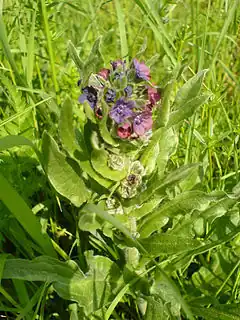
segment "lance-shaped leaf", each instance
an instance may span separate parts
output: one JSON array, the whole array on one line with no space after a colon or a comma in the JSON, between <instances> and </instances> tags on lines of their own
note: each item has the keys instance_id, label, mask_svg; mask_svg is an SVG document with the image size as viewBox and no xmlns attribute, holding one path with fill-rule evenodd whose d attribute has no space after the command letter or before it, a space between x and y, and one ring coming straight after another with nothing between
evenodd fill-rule
<instances>
[{"instance_id":1,"label":"lance-shaped leaf","mask_svg":"<svg viewBox=\"0 0 240 320\"><path fill-rule=\"evenodd\" d=\"M167 202L159 208L150 213L140 220L139 224L138 229L142 237L146 237L150 234L158 229L158 225L157 223L161 218L166 217L170 218L179 215L184 215L191 212L193 209L198 210L204 210L210 201L216 199L208 195L201 191L191 191L180 194L173 199Z\"/></svg>"},{"instance_id":2,"label":"lance-shaped leaf","mask_svg":"<svg viewBox=\"0 0 240 320\"><path fill-rule=\"evenodd\" d=\"M166 190L166 188L173 186L178 183L182 181L194 170L196 166L199 166L199 164L189 164L177 169L170 173L162 179L156 174L154 176L149 182L146 189L135 198L124 202L124 206L140 205L146 201L155 193L159 195L164 195Z\"/></svg>"},{"instance_id":3,"label":"lance-shaped leaf","mask_svg":"<svg viewBox=\"0 0 240 320\"><path fill-rule=\"evenodd\" d=\"M139 240L139 241L147 251L149 254L155 257L159 256L164 254L169 256L180 252L189 251L198 247L201 246L201 242L191 237L182 236L178 234L177 235L171 234L156 234L149 237L142 239Z\"/></svg>"},{"instance_id":4,"label":"lance-shaped leaf","mask_svg":"<svg viewBox=\"0 0 240 320\"><path fill-rule=\"evenodd\" d=\"M191 100L196 97L199 93L201 88L204 77L208 70L206 69L199 72L189 80L181 87L177 93L174 103L174 107L176 110L180 108L186 104Z\"/></svg>"},{"instance_id":5,"label":"lance-shaped leaf","mask_svg":"<svg viewBox=\"0 0 240 320\"><path fill-rule=\"evenodd\" d=\"M64 102L62 106L61 111L59 125L59 132L61 141L63 146L68 153L69 153L72 157L75 151L75 150L80 149L79 145L76 142L76 138L73 125L73 118L72 103L71 98L67 97Z\"/></svg>"},{"instance_id":6,"label":"lance-shaped leaf","mask_svg":"<svg viewBox=\"0 0 240 320\"><path fill-rule=\"evenodd\" d=\"M102 100L103 113L103 117L100 121L99 123L99 127L100 133L104 141L108 144L112 146L116 147L119 145L112 137L109 131L108 130L107 126L108 112L108 108L107 104L103 101Z\"/></svg>"},{"instance_id":7,"label":"lance-shaped leaf","mask_svg":"<svg viewBox=\"0 0 240 320\"><path fill-rule=\"evenodd\" d=\"M237 304L229 304L219 305L219 303L216 307L204 308L201 306L195 306L191 308L194 315L210 320L240 320L240 303L235 303Z\"/></svg>"},{"instance_id":8,"label":"lance-shaped leaf","mask_svg":"<svg viewBox=\"0 0 240 320\"><path fill-rule=\"evenodd\" d=\"M80 73L82 73L84 69L84 65L81 59L80 58L76 48L75 47L71 41L69 41L68 44L68 49L71 57L74 62Z\"/></svg>"},{"instance_id":9,"label":"lance-shaped leaf","mask_svg":"<svg viewBox=\"0 0 240 320\"><path fill-rule=\"evenodd\" d=\"M90 194L83 181L81 177L73 168L67 160L64 154L60 152L57 144L53 138L46 132L44 132L43 137L43 143L42 147L43 155L43 165L49 180L57 192L71 201L75 206L79 207L83 203L87 201L90 195Z\"/></svg>"},{"instance_id":10,"label":"lance-shaped leaf","mask_svg":"<svg viewBox=\"0 0 240 320\"><path fill-rule=\"evenodd\" d=\"M169 118L168 127L170 127L177 124L185 119L186 119L192 116L197 109L198 108L202 105L207 102L210 97L210 95L204 94L206 95L201 95L196 97L191 100L188 101L183 105L175 111L171 113Z\"/></svg>"}]
</instances>

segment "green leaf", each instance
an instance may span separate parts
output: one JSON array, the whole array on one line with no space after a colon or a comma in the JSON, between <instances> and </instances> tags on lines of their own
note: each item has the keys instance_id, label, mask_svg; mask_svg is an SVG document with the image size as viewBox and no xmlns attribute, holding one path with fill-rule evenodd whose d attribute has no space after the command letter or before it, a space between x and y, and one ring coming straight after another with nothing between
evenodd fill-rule
<instances>
[{"instance_id":1,"label":"green leaf","mask_svg":"<svg viewBox=\"0 0 240 320\"><path fill-rule=\"evenodd\" d=\"M80 149L76 142L76 139L73 124L73 118L72 103L71 98L67 97L64 102L62 106L61 111L59 123L59 132L61 141L63 146L70 155L73 156L76 149Z\"/></svg>"},{"instance_id":2,"label":"green leaf","mask_svg":"<svg viewBox=\"0 0 240 320\"><path fill-rule=\"evenodd\" d=\"M179 256L172 260L171 264L167 266L168 270L169 270L173 271L183 267L184 266L190 262L194 257L195 256L211 250L220 246L234 238L240 231L240 227L236 227L235 230L222 237L221 239L214 241L212 241L209 243L201 246L188 252L179 255Z\"/></svg>"},{"instance_id":3,"label":"green leaf","mask_svg":"<svg viewBox=\"0 0 240 320\"><path fill-rule=\"evenodd\" d=\"M203 317L208 320L240 320L240 304L227 304L223 305L217 305L217 307L204 308L202 307L192 307L191 309L196 316Z\"/></svg>"},{"instance_id":4,"label":"green leaf","mask_svg":"<svg viewBox=\"0 0 240 320\"><path fill-rule=\"evenodd\" d=\"M103 118L100 120L99 125L100 133L104 141L110 145L116 147L119 145L112 137L109 131L108 130L107 126L108 114L108 108L107 104L103 101L102 100L103 113Z\"/></svg>"},{"instance_id":5,"label":"green leaf","mask_svg":"<svg viewBox=\"0 0 240 320\"><path fill-rule=\"evenodd\" d=\"M197 109L198 108L209 100L210 96L211 95L204 94L206 95L201 95L193 98L193 99L188 101L183 105L175 111L171 113L169 118L168 127L170 127L177 124L185 119L186 119L192 116Z\"/></svg>"},{"instance_id":6,"label":"green leaf","mask_svg":"<svg viewBox=\"0 0 240 320\"><path fill-rule=\"evenodd\" d=\"M199 166L199 164L189 164L184 166L183 166L173 171L163 178L161 180L158 175L159 174L155 174L154 176L149 182L146 189L135 198L128 201L125 201L124 205L126 206L130 206L135 205L135 204L140 205L146 201L155 193L159 195L164 195L165 193L166 188L173 186L178 183L182 181L194 170L196 166Z\"/></svg>"},{"instance_id":7,"label":"green leaf","mask_svg":"<svg viewBox=\"0 0 240 320\"><path fill-rule=\"evenodd\" d=\"M174 234L156 234L147 238L141 239L139 241L150 255L157 257L164 254L165 255L169 256L170 255L177 254L180 252L188 251L196 248L197 247L201 246L201 242L193 238Z\"/></svg>"},{"instance_id":8,"label":"green leaf","mask_svg":"<svg viewBox=\"0 0 240 320\"><path fill-rule=\"evenodd\" d=\"M159 140L159 154L157 158L157 165L159 178L163 178L167 164L170 157L176 150L178 143L178 137L176 133L172 128L167 128L163 127L161 131L161 136Z\"/></svg>"},{"instance_id":9,"label":"green leaf","mask_svg":"<svg viewBox=\"0 0 240 320\"><path fill-rule=\"evenodd\" d=\"M120 35L121 47L121 57L123 58L127 56L128 52L128 47L126 31L125 25L126 26L125 22L125 18L124 13L121 6L121 2L119 0L115 0L115 4L118 21Z\"/></svg>"},{"instance_id":10,"label":"green leaf","mask_svg":"<svg viewBox=\"0 0 240 320\"><path fill-rule=\"evenodd\" d=\"M84 308L86 314L90 314L94 311L99 309L111 301L115 297L113 289L116 288L120 274L116 265L109 258L98 256L89 256L87 258L89 269L88 273L85 275L81 272L73 261L69 261L64 263L49 257L39 257L33 260L12 259L6 260L3 275L3 279L18 279L30 281L45 281L52 283L55 290L63 299L75 301Z\"/></svg>"},{"instance_id":11,"label":"green leaf","mask_svg":"<svg viewBox=\"0 0 240 320\"><path fill-rule=\"evenodd\" d=\"M91 73L95 73L99 71L102 67L104 65L104 61L102 55L100 51L100 47L101 37L99 37L95 42L87 59L85 64L84 65L84 70L86 70L84 77L84 83Z\"/></svg>"},{"instance_id":12,"label":"green leaf","mask_svg":"<svg viewBox=\"0 0 240 320\"><path fill-rule=\"evenodd\" d=\"M108 153L103 149L95 149L92 151L91 158L91 162L94 169L105 178L115 181L119 181L123 179L127 174L127 166L124 166L123 170L120 171L116 170L112 170L112 169L108 167Z\"/></svg>"},{"instance_id":13,"label":"green leaf","mask_svg":"<svg viewBox=\"0 0 240 320\"><path fill-rule=\"evenodd\" d=\"M86 150L85 153L76 152L74 155L75 157L79 162L81 169L86 173L99 184L104 187L108 189L110 188L113 182L103 177L96 172L93 168L89 159L87 158L86 157Z\"/></svg>"},{"instance_id":14,"label":"green leaf","mask_svg":"<svg viewBox=\"0 0 240 320\"><path fill-rule=\"evenodd\" d=\"M174 103L174 109L178 109L187 104L187 103L198 95L200 91L204 77L208 70L206 69L199 72L189 80L181 87L177 93Z\"/></svg>"},{"instance_id":15,"label":"green leaf","mask_svg":"<svg viewBox=\"0 0 240 320\"><path fill-rule=\"evenodd\" d=\"M74 62L80 73L82 73L84 69L84 65L79 56L77 50L71 41L69 39L68 44L68 49L71 57Z\"/></svg>"},{"instance_id":16,"label":"green leaf","mask_svg":"<svg viewBox=\"0 0 240 320\"><path fill-rule=\"evenodd\" d=\"M31 141L26 138L22 136L14 135L9 135L0 139L0 152L5 150L11 148L18 146L20 146L24 145L29 146L35 149L35 147Z\"/></svg>"},{"instance_id":17,"label":"green leaf","mask_svg":"<svg viewBox=\"0 0 240 320\"><path fill-rule=\"evenodd\" d=\"M179 294L175 288L175 287L171 285L171 284L164 275L157 271L155 275L155 280L151 289L151 294L155 296L153 297L158 297L164 301L169 304L169 311L170 311L173 318L174 319L180 319L181 299L179 299Z\"/></svg>"},{"instance_id":18,"label":"green leaf","mask_svg":"<svg viewBox=\"0 0 240 320\"><path fill-rule=\"evenodd\" d=\"M177 196L164 204L160 208L155 210L144 217L140 222L138 228L138 230L143 238L147 236L158 229L158 223L155 223L162 218L166 217L170 218L179 215L184 215L191 212L193 210L204 210L209 202L215 198L200 191L190 191L188 192L182 193Z\"/></svg>"},{"instance_id":19,"label":"green leaf","mask_svg":"<svg viewBox=\"0 0 240 320\"><path fill-rule=\"evenodd\" d=\"M34 215L30 208L29 208L25 202L12 186L8 182L0 173L0 199L6 206L26 231L39 246L42 250L42 252L50 256L56 257L56 255L49 238L47 234L43 234L42 232L40 223Z\"/></svg>"},{"instance_id":20,"label":"green leaf","mask_svg":"<svg viewBox=\"0 0 240 320\"><path fill-rule=\"evenodd\" d=\"M57 192L71 201L75 206L79 207L83 203L87 201L90 195L82 179L76 172L67 160L63 153L60 152L57 144L53 138L46 132L44 132L43 137L43 143L42 147L43 155L43 165L50 182Z\"/></svg>"},{"instance_id":21,"label":"green leaf","mask_svg":"<svg viewBox=\"0 0 240 320\"><path fill-rule=\"evenodd\" d=\"M161 202L164 198L164 196L160 196L156 195L148 201L143 204L144 205L139 206L135 206L132 208L131 209L129 213L129 216L136 217L134 218L140 219L147 215L155 209Z\"/></svg>"},{"instance_id":22,"label":"green leaf","mask_svg":"<svg viewBox=\"0 0 240 320\"><path fill-rule=\"evenodd\" d=\"M145 298L147 301L147 308L146 313L144 316L144 320L166 320L166 315L164 315L164 306L162 301L159 297L150 296Z\"/></svg>"},{"instance_id":23,"label":"green leaf","mask_svg":"<svg viewBox=\"0 0 240 320\"><path fill-rule=\"evenodd\" d=\"M91 122L95 124L96 122L96 118L94 112L94 110L92 109L87 101L84 101L83 105L84 111L84 112L86 116Z\"/></svg>"}]
</instances>

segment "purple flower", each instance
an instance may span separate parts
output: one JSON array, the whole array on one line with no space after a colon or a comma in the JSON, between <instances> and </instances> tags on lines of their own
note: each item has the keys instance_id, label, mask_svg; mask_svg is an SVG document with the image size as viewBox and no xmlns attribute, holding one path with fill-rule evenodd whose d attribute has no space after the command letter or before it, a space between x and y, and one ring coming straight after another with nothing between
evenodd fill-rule
<instances>
[{"instance_id":1,"label":"purple flower","mask_svg":"<svg viewBox=\"0 0 240 320\"><path fill-rule=\"evenodd\" d=\"M133 90L132 86L128 85L128 86L124 88L124 92L126 93L127 97L130 97L132 94Z\"/></svg>"},{"instance_id":2,"label":"purple flower","mask_svg":"<svg viewBox=\"0 0 240 320\"><path fill-rule=\"evenodd\" d=\"M111 119L112 119L117 123L123 123L125 119L129 118L134 116L134 113L132 109L135 107L135 102L133 101L126 101L123 97L118 100L117 100L115 105L111 108L111 110L109 114Z\"/></svg>"},{"instance_id":3,"label":"purple flower","mask_svg":"<svg viewBox=\"0 0 240 320\"><path fill-rule=\"evenodd\" d=\"M89 104L92 109L96 106L97 102L97 90L95 89L91 86L88 86L82 89L83 94L78 99L80 103L83 103L84 101L88 101Z\"/></svg>"},{"instance_id":4,"label":"purple flower","mask_svg":"<svg viewBox=\"0 0 240 320\"><path fill-rule=\"evenodd\" d=\"M105 95L105 100L107 103L114 102L114 101L116 97L116 91L112 89L108 89Z\"/></svg>"},{"instance_id":5,"label":"purple flower","mask_svg":"<svg viewBox=\"0 0 240 320\"><path fill-rule=\"evenodd\" d=\"M141 136L145 134L145 132L146 132L152 128L153 120L152 121L152 116L150 112L144 112L140 114L139 114L134 118L133 123L133 131L139 136Z\"/></svg>"},{"instance_id":6,"label":"purple flower","mask_svg":"<svg viewBox=\"0 0 240 320\"><path fill-rule=\"evenodd\" d=\"M134 59L133 62L135 69L136 73L136 77L139 79L148 80L150 80L151 76L150 75L150 70L145 64L140 62L136 59Z\"/></svg>"}]
</instances>

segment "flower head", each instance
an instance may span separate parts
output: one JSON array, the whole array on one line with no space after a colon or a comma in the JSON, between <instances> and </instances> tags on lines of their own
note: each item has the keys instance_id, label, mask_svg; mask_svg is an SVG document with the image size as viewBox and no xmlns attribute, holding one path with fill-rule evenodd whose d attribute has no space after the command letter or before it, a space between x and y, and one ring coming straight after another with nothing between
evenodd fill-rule
<instances>
[{"instance_id":1,"label":"flower head","mask_svg":"<svg viewBox=\"0 0 240 320\"><path fill-rule=\"evenodd\" d=\"M109 76L110 72L110 70L105 68L101 69L98 73L98 75L102 77L103 79L107 80Z\"/></svg>"},{"instance_id":2,"label":"flower head","mask_svg":"<svg viewBox=\"0 0 240 320\"><path fill-rule=\"evenodd\" d=\"M112 108L109 114L111 119L112 119L117 123L123 123L126 119L134 116L134 113L132 109L135 107L135 102L133 101L128 101L124 98L123 97L118 100L117 100L115 105Z\"/></svg>"},{"instance_id":3,"label":"flower head","mask_svg":"<svg viewBox=\"0 0 240 320\"><path fill-rule=\"evenodd\" d=\"M118 136L123 139L127 139L132 133L132 127L130 123L124 123L122 126L118 127L117 132Z\"/></svg>"},{"instance_id":4,"label":"flower head","mask_svg":"<svg viewBox=\"0 0 240 320\"><path fill-rule=\"evenodd\" d=\"M147 91L148 95L148 99L152 105L155 105L161 98L160 94L156 88L148 87Z\"/></svg>"},{"instance_id":5,"label":"flower head","mask_svg":"<svg viewBox=\"0 0 240 320\"><path fill-rule=\"evenodd\" d=\"M82 89L83 94L78 99L80 103L83 103L84 101L88 101L89 104L92 109L96 106L97 102L97 90L95 89L91 86L88 86Z\"/></svg>"},{"instance_id":6,"label":"flower head","mask_svg":"<svg viewBox=\"0 0 240 320\"><path fill-rule=\"evenodd\" d=\"M152 115L150 112L146 112L146 111L142 113L137 115L134 119L133 122L133 130L138 136L142 136L148 131L151 129L153 124Z\"/></svg>"},{"instance_id":7,"label":"flower head","mask_svg":"<svg viewBox=\"0 0 240 320\"><path fill-rule=\"evenodd\" d=\"M112 89L108 89L105 95L105 100L107 103L114 102L114 101L116 97L116 91Z\"/></svg>"},{"instance_id":8,"label":"flower head","mask_svg":"<svg viewBox=\"0 0 240 320\"><path fill-rule=\"evenodd\" d=\"M140 62L136 59L134 59L133 62L135 69L136 73L136 77L139 79L148 80L146 81L150 80L151 76L150 75L150 69L142 62Z\"/></svg>"}]
</instances>

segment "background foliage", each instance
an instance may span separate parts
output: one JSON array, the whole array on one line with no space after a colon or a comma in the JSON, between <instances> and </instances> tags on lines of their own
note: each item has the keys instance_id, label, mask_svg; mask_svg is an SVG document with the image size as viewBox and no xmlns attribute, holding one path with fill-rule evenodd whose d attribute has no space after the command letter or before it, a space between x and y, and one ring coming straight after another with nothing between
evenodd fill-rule
<instances>
[{"instance_id":1,"label":"background foliage","mask_svg":"<svg viewBox=\"0 0 240 320\"><path fill-rule=\"evenodd\" d=\"M1 47L0 82L1 86L0 105L0 275L0 313L10 319L98 319L205 319L239 319L239 67L239 40L240 4L238 0L203 1L199 0L173 1L135 0L91 1L0 0L0 33ZM118 219L93 205L78 209L90 196L68 161L63 150L74 150L69 128L59 123L70 105L74 112L74 125L84 132L84 116L77 102L79 73L74 62L81 67L81 78L120 57L130 58L137 55L152 67L152 78L163 90L177 65L186 66L171 94L172 101L179 88L198 71L208 69L203 85L204 94L209 95L211 99L194 113L183 113L185 120L161 136L160 149L166 151L165 157L160 158L158 165L168 164L162 173L163 185L157 181L153 189L156 196L130 214L137 219L137 232L142 236L138 240L132 237L135 227L123 218ZM52 163L46 162L46 151L50 147ZM54 181L56 176L65 177L62 172L72 178ZM81 190L81 197L72 196L76 190ZM100 48L92 46L100 37ZM75 55L75 47L80 58ZM153 233L161 228L161 233ZM61 162L59 168L54 165Z\"/></svg>"}]
</instances>

